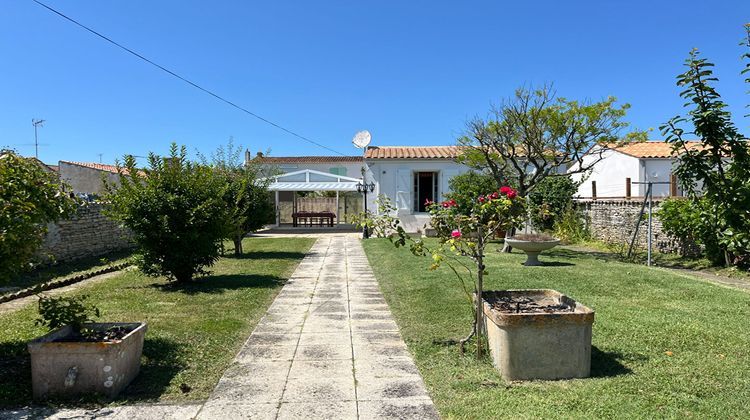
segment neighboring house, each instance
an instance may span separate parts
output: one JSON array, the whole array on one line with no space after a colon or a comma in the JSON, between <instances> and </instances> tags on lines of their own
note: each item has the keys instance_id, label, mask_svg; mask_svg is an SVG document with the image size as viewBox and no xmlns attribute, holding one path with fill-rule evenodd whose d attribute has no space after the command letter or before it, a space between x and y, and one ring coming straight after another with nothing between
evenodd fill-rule
<instances>
[{"instance_id":1,"label":"neighboring house","mask_svg":"<svg viewBox=\"0 0 750 420\"><path fill-rule=\"evenodd\" d=\"M102 195L105 191L103 183L105 179L108 183L119 184L119 177L116 166L103 164L87 162L79 162L59 161L58 168L58 173L61 179L69 184L75 194L98 195Z\"/></svg>"},{"instance_id":2,"label":"neighboring house","mask_svg":"<svg viewBox=\"0 0 750 420\"><path fill-rule=\"evenodd\" d=\"M579 181L584 180L579 187L577 195L581 198L610 198L641 197L645 195L647 187L646 182L653 182L653 197L679 196L683 194L673 173L676 159L672 155L672 145L661 141L650 141L630 144L604 151L602 160L595 164L591 172L585 175L574 174L573 179ZM584 162L590 162L599 157L596 153L584 158ZM700 147L700 142L688 142L688 148Z\"/></svg>"},{"instance_id":3,"label":"neighboring house","mask_svg":"<svg viewBox=\"0 0 750 420\"><path fill-rule=\"evenodd\" d=\"M337 191L337 201L342 193L351 195L352 187L352 179L361 179L364 167L366 182L375 184L374 191L368 195L368 209L376 212L375 199L381 194L387 196L397 208L397 214L406 230L413 233L419 230L430 220L425 208L425 201L441 201L449 190L448 182L451 178L468 170L467 166L454 162L462 150L456 146L370 146L365 151L363 156L327 156L271 157L260 154L253 158L246 152L246 161L252 160L276 168L282 173L291 174L300 178L294 184L298 191L320 191L324 182L331 191ZM284 203L295 200L289 190L290 182L281 182L289 179L280 176L277 186L271 185L271 190L276 192L277 201L282 203L279 207L285 214L279 218L280 223L288 222L286 213L293 212L297 207L294 203L291 210L285 210ZM307 176L311 181L306 186L302 182L305 174L298 172L309 170L313 177ZM341 178L337 183L335 177L325 177L320 174L325 173L348 178Z\"/></svg>"}]
</instances>

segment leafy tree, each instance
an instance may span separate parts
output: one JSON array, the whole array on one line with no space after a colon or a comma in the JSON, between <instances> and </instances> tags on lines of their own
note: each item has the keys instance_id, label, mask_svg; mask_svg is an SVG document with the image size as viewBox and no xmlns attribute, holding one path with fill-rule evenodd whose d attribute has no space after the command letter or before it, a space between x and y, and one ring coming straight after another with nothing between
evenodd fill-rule
<instances>
[{"instance_id":1,"label":"leafy tree","mask_svg":"<svg viewBox=\"0 0 750 420\"><path fill-rule=\"evenodd\" d=\"M673 154L677 156L678 162L675 171L684 189L693 200L703 197L705 201L699 206L701 219L711 227L707 233L715 236L715 240L723 252L725 264L750 264L750 144L733 123L731 114L713 85L718 80L713 74L713 64L701 57L698 50L693 49L685 63L687 70L677 77L677 85L684 89L679 95L687 101L685 107L690 109L686 117L676 116L660 127L668 142L673 145ZM747 75L745 81L750 84L750 51L741 56L747 62L741 74ZM746 36L741 45L750 48L750 23L745 26ZM702 147L692 147L684 137L699 138ZM682 126L689 121L692 125L692 131L686 131ZM704 238L704 242L713 242L708 238Z\"/></svg>"},{"instance_id":2,"label":"leafy tree","mask_svg":"<svg viewBox=\"0 0 750 420\"><path fill-rule=\"evenodd\" d=\"M73 214L79 203L68 195L66 185L54 174L44 169L39 161L22 157L10 150L1 150L0 155L0 283L31 267L31 262L47 231L47 223L58 221Z\"/></svg>"},{"instance_id":3,"label":"leafy tree","mask_svg":"<svg viewBox=\"0 0 750 420\"><path fill-rule=\"evenodd\" d=\"M139 169L132 155L125 156L123 166L118 165L120 185L107 185L108 214L122 223L132 231L138 248L140 269L145 273L153 276L164 275L178 282L190 282L196 275L207 274L205 268L211 266L218 259L222 240L226 233L226 218L224 196L227 186L223 184L210 167L188 161L185 146L180 148L172 143L169 157L160 157L150 152L148 158L148 169Z\"/></svg>"},{"instance_id":4,"label":"leafy tree","mask_svg":"<svg viewBox=\"0 0 750 420\"><path fill-rule=\"evenodd\" d=\"M248 233L258 230L272 221L274 214L274 207L269 197L268 188L269 182L262 179L261 168L258 163L252 162L245 163L242 158L242 147L235 147L231 138L226 147L221 145L212 156L210 164L222 184L226 186L222 198L225 208L225 237L232 240L234 244L234 253L237 257L243 253L242 240ZM202 158L205 164L209 164L208 159Z\"/></svg>"},{"instance_id":5,"label":"leafy tree","mask_svg":"<svg viewBox=\"0 0 750 420\"><path fill-rule=\"evenodd\" d=\"M616 99L611 97L599 102L581 102L558 97L549 85L536 90L524 88L517 89L514 96L493 107L487 119L475 118L467 123L466 133L457 141L467 149L460 159L472 167L489 171L497 182L497 186L510 185L516 187L520 196L527 196L544 178L581 173L588 173L604 156L605 151L628 142L646 140L646 133L637 131L621 134L630 125L623 120L630 104L616 105Z\"/></svg>"},{"instance_id":6,"label":"leafy tree","mask_svg":"<svg viewBox=\"0 0 750 420\"><path fill-rule=\"evenodd\" d=\"M587 173L604 157L607 150L628 142L646 140L646 132L636 131L623 135L623 131L630 125L623 120L630 105L624 104L617 107L615 98L611 97L599 102L582 102L557 97L551 86L546 85L539 89L518 88L512 97L493 107L487 119L475 118L467 123L466 132L457 142L467 149L460 160L472 167L488 171L495 179L498 185L510 185L517 188L519 194L525 197L535 189L545 178L580 173Z\"/></svg>"},{"instance_id":7,"label":"leafy tree","mask_svg":"<svg viewBox=\"0 0 750 420\"><path fill-rule=\"evenodd\" d=\"M553 177L547 177L537 184L537 188L529 193L527 203L532 224L539 230L552 230L557 222L572 205L572 197L577 191L579 184L572 180L571 176L557 176Z\"/></svg>"},{"instance_id":8,"label":"leafy tree","mask_svg":"<svg viewBox=\"0 0 750 420\"><path fill-rule=\"evenodd\" d=\"M385 238L398 231L400 227L400 220L395 216L397 209L392 203L389 197L381 194L376 198L375 203L378 210L376 214L369 211L363 211L357 214L350 215L348 219L349 223L355 224L357 229L367 228L371 235L378 238Z\"/></svg>"}]
</instances>

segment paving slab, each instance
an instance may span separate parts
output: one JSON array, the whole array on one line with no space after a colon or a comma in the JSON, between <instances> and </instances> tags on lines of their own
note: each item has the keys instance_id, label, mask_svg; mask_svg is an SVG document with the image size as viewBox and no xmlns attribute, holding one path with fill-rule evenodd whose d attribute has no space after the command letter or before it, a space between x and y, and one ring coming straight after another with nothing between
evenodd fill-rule
<instances>
[{"instance_id":1,"label":"paving slab","mask_svg":"<svg viewBox=\"0 0 750 420\"><path fill-rule=\"evenodd\" d=\"M235 362L225 373L209 400L198 415L198 419L225 418L298 419L372 419L381 418L420 419L437 419L438 415L372 272L359 240L352 236L325 236L319 238L280 293L236 357Z\"/></svg>"}]
</instances>

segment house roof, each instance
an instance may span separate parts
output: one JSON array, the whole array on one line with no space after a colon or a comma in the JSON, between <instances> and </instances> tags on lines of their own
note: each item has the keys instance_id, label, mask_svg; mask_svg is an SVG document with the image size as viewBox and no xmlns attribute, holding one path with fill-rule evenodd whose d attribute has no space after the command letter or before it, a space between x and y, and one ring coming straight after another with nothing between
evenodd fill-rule
<instances>
[{"instance_id":1,"label":"house roof","mask_svg":"<svg viewBox=\"0 0 750 420\"><path fill-rule=\"evenodd\" d=\"M277 164L290 163L358 163L363 161L362 156L289 156L281 157L259 156L255 158L262 163L273 163Z\"/></svg>"},{"instance_id":2,"label":"house roof","mask_svg":"<svg viewBox=\"0 0 750 420\"><path fill-rule=\"evenodd\" d=\"M612 149L621 153L638 158L651 158L655 159L672 157L672 144L661 141L647 141L645 142L633 143L624 145L619 147L615 147ZM701 147L701 143L698 141L688 141L686 146L692 149Z\"/></svg>"},{"instance_id":3,"label":"house roof","mask_svg":"<svg viewBox=\"0 0 750 420\"><path fill-rule=\"evenodd\" d=\"M365 159L455 159L461 154L462 148L458 146L369 146L365 153Z\"/></svg>"},{"instance_id":4,"label":"house roof","mask_svg":"<svg viewBox=\"0 0 750 420\"><path fill-rule=\"evenodd\" d=\"M112 173L117 173L117 167L113 165L89 162L62 161L59 162L62 163L79 166Z\"/></svg>"}]
</instances>

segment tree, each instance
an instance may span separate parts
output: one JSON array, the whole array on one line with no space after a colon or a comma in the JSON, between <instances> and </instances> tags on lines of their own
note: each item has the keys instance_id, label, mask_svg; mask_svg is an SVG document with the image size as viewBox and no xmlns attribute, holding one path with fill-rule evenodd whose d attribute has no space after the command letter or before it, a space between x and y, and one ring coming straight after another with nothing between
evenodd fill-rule
<instances>
[{"instance_id":1,"label":"tree","mask_svg":"<svg viewBox=\"0 0 750 420\"><path fill-rule=\"evenodd\" d=\"M210 267L219 257L222 240L226 231L225 223L226 217L223 197L227 186L221 183L211 167L188 161L185 146L180 148L173 143L168 157L160 157L150 152L148 158L148 169L139 169L132 154L124 157L124 165L117 165L121 185L107 185L108 214L131 230L138 249L140 269L145 273L153 276L163 275L178 282L190 282L196 275L207 274L206 267Z\"/></svg>"},{"instance_id":2,"label":"tree","mask_svg":"<svg viewBox=\"0 0 750 420\"><path fill-rule=\"evenodd\" d=\"M242 240L248 233L258 230L270 222L274 214L274 207L269 197L268 189L269 181L263 181L261 168L257 162L244 162L242 158L242 146L235 147L231 138L226 146L221 146L213 153L210 164L222 184L226 186L222 198L225 208L225 237L233 241L234 245L234 255L239 256L243 254ZM209 164L208 159L201 157L205 165Z\"/></svg>"},{"instance_id":3,"label":"tree","mask_svg":"<svg viewBox=\"0 0 750 420\"><path fill-rule=\"evenodd\" d=\"M47 231L47 223L54 222L74 214L78 206L78 201L69 196L66 185L54 174L44 169L39 161L22 157L9 150L1 150L0 155L0 283L28 268Z\"/></svg>"},{"instance_id":4,"label":"tree","mask_svg":"<svg viewBox=\"0 0 750 420\"><path fill-rule=\"evenodd\" d=\"M552 177L548 177L539 182L534 190L528 194L528 206L530 219L535 228L539 230L552 230L555 225L572 206L572 200L573 196L577 191L579 184L572 180L571 176L556 176Z\"/></svg>"},{"instance_id":5,"label":"tree","mask_svg":"<svg viewBox=\"0 0 750 420\"><path fill-rule=\"evenodd\" d=\"M741 134L732 121L732 116L713 84L719 80L712 75L714 64L701 57L698 49L693 49L685 63L687 70L677 77L677 85L684 89L679 95L686 100L685 107L690 108L687 117L676 116L660 127L678 160L675 172L684 189L693 200L698 201L701 195L704 199L700 206L702 220L712 226L709 230L724 253L724 260L727 265L736 264L750 265L750 145L745 136ZM750 51L741 56L747 62L741 74L746 75L745 82L750 84ZM741 44L750 50L750 23L745 28L745 38ZM686 136L700 139L701 147L693 147L685 140ZM688 121L692 123L693 131L686 131L682 126ZM710 242L710 238L704 238L704 242Z\"/></svg>"},{"instance_id":6,"label":"tree","mask_svg":"<svg viewBox=\"0 0 750 420\"><path fill-rule=\"evenodd\" d=\"M520 195L525 197L537 187L545 178L578 173L587 173L604 157L607 150L627 142L646 140L646 133L637 131L622 135L629 124L623 120L629 107L628 103L617 107L615 98L611 97L599 102L581 102L557 97L551 86L546 85L539 89L518 88L512 97L493 107L487 119L475 118L467 123L466 132L457 142L466 149L460 160L472 167L488 171L495 179L498 186L507 184L515 187Z\"/></svg>"}]
</instances>

